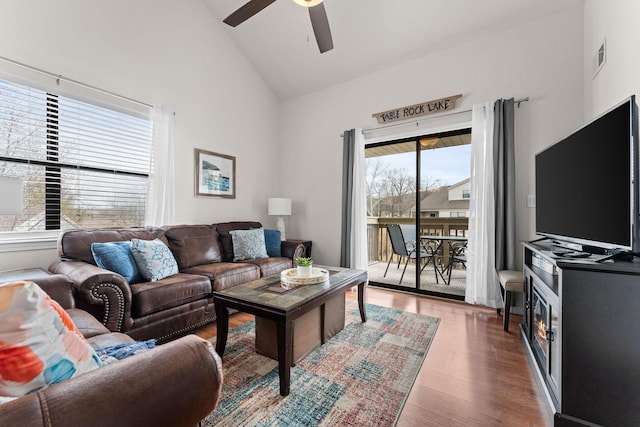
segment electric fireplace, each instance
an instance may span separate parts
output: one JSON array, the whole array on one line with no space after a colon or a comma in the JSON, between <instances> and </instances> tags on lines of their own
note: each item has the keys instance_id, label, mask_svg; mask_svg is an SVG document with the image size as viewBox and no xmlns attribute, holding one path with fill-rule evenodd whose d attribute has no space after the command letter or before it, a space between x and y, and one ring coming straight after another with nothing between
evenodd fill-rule
<instances>
[{"instance_id":1,"label":"electric fireplace","mask_svg":"<svg viewBox=\"0 0 640 427\"><path fill-rule=\"evenodd\" d=\"M546 301L540 294L538 290L534 287L533 294L533 314L532 324L533 328L532 332L533 336L533 349L538 359L539 363L543 366L547 366L549 361L549 345L548 341L552 338L553 333L549 327L548 305Z\"/></svg>"},{"instance_id":2,"label":"electric fireplace","mask_svg":"<svg viewBox=\"0 0 640 427\"><path fill-rule=\"evenodd\" d=\"M640 329L638 325L638 313L640 305L640 257L632 261L599 262L595 259L567 259L556 256L557 246L546 240L524 244L523 262L524 288L524 316L520 331L538 383L554 418L548 422L555 427L618 426L640 426Z\"/></svg>"},{"instance_id":3,"label":"electric fireplace","mask_svg":"<svg viewBox=\"0 0 640 427\"><path fill-rule=\"evenodd\" d=\"M560 340L558 334L558 298L546 284L533 280L531 289L530 334L530 342L532 351L539 366L545 377L551 391L552 398L557 404L559 391L560 359Z\"/></svg>"}]
</instances>

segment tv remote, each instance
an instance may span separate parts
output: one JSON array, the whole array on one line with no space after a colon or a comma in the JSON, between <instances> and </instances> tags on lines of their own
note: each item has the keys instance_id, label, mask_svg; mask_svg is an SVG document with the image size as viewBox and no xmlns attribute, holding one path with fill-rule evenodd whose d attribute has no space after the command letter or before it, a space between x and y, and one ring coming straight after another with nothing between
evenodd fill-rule
<instances>
[{"instance_id":1,"label":"tv remote","mask_svg":"<svg viewBox=\"0 0 640 427\"><path fill-rule=\"evenodd\" d=\"M568 252L563 255L564 257L577 258L585 258L591 256L591 253L587 252L577 251L571 251L573 252Z\"/></svg>"}]
</instances>

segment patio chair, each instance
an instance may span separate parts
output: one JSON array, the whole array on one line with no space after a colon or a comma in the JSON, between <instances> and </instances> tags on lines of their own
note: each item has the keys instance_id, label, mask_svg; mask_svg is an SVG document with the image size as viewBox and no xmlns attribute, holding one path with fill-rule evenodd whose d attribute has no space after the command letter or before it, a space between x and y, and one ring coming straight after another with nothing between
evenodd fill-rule
<instances>
[{"instance_id":1,"label":"patio chair","mask_svg":"<svg viewBox=\"0 0 640 427\"><path fill-rule=\"evenodd\" d=\"M399 283L401 285L409 260L415 260L419 253L420 258L426 260L425 264L421 268L421 272L431 260L434 264L434 268L436 279L436 283L438 283L438 277L435 265L435 257L433 252L427 247L418 243L414 240L406 240L399 224L387 224L387 229L394 254L399 256L398 269L402 258L406 258L405 264ZM393 256L390 257L383 277L386 277L387 272ZM415 233L412 237L415 237Z\"/></svg>"},{"instance_id":2,"label":"patio chair","mask_svg":"<svg viewBox=\"0 0 640 427\"><path fill-rule=\"evenodd\" d=\"M448 276L447 285L451 284L450 283L453 265L457 263L461 264L466 269L467 258L466 254L467 242L462 243L452 243L450 247L450 256L449 263L447 267L448 271Z\"/></svg>"}]
</instances>

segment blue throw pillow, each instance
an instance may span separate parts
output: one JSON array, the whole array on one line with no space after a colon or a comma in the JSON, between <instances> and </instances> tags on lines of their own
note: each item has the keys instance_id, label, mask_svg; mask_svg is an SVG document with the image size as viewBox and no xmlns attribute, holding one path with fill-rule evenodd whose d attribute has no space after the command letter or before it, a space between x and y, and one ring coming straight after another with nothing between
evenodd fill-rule
<instances>
[{"instance_id":1,"label":"blue throw pillow","mask_svg":"<svg viewBox=\"0 0 640 427\"><path fill-rule=\"evenodd\" d=\"M122 241L120 242L92 243L91 249L95 262L98 267L112 271L124 277L130 284L142 282L143 278L139 271L135 260L131 251L131 241Z\"/></svg>"},{"instance_id":2,"label":"blue throw pillow","mask_svg":"<svg viewBox=\"0 0 640 427\"><path fill-rule=\"evenodd\" d=\"M281 231L277 230L264 229L264 233L266 249L267 253L270 257L281 257Z\"/></svg>"}]
</instances>

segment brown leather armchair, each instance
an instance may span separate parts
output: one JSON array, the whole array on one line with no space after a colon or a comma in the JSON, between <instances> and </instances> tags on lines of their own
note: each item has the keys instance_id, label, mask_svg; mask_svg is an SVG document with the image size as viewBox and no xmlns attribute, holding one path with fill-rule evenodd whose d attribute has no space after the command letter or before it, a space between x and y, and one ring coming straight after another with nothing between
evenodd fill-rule
<instances>
[{"instance_id":1,"label":"brown leather armchair","mask_svg":"<svg viewBox=\"0 0 640 427\"><path fill-rule=\"evenodd\" d=\"M216 407L220 395L223 379L221 361L210 343L194 335L189 335L97 369L37 392L0 405L0 426L58 426L62 427L89 426L195 426ZM94 347L102 347L134 340L125 334L110 332L91 315L75 307L71 281L63 275L53 275L34 280L68 312L76 325Z\"/></svg>"}]
</instances>

